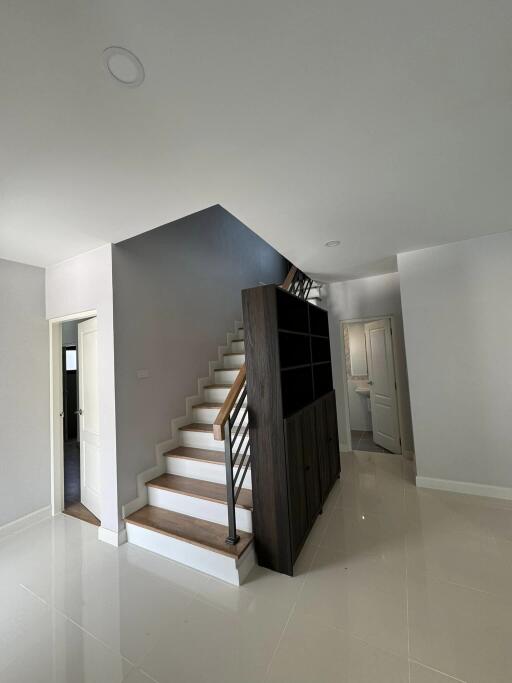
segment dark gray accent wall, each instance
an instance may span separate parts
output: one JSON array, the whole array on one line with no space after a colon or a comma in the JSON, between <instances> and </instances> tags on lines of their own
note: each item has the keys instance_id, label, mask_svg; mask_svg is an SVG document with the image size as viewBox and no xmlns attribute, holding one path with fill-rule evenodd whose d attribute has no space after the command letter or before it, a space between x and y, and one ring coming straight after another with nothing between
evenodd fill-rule
<instances>
[{"instance_id":1,"label":"dark gray accent wall","mask_svg":"<svg viewBox=\"0 0 512 683\"><path fill-rule=\"evenodd\" d=\"M281 283L286 275L286 263L283 257L222 207L218 205L115 245L113 251L114 317L115 347L117 436L119 501L122 505L136 497L136 476L155 464L155 445L170 438L170 420L185 414L185 397L197 394L197 379L209 374L209 361L217 358L218 346L226 343L226 333L233 330L234 321L241 318L241 290L262 283ZM149 376L142 379L137 378L137 370L146 370Z\"/></svg>"},{"instance_id":2,"label":"dark gray accent wall","mask_svg":"<svg viewBox=\"0 0 512 683\"><path fill-rule=\"evenodd\" d=\"M50 505L50 478L49 343L48 324L45 318L45 274L43 269L0 259L0 501L0 526Z\"/></svg>"}]
</instances>

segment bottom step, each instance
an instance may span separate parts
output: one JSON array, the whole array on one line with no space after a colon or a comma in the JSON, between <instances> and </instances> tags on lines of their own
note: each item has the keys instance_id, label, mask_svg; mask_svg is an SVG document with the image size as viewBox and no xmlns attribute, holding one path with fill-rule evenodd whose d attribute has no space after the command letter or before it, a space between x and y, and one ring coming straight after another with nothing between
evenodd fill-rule
<instances>
[{"instance_id":1,"label":"bottom step","mask_svg":"<svg viewBox=\"0 0 512 683\"><path fill-rule=\"evenodd\" d=\"M225 526L154 506L145 506L125 519L129 542L236 585L240 585L247 576L255 563L254 547L252 541L252 534L239 531L240 541L234 546L224 543L228 530Z\"/></svg>"}]
</instances>

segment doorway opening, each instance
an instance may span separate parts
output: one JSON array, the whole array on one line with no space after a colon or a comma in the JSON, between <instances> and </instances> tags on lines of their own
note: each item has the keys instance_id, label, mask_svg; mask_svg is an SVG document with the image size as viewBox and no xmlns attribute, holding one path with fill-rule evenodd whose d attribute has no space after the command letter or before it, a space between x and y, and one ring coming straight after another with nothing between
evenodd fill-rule
<instances>
[{"instance_id":1,"label":"doorway opening","mask_svg":"<svg viewBox=\"0 0 512 683\"><path fill-rule=\"evenodd\" d=\"M348 403L348 412L352 450L387 453L402 453L398 403L398 385L396 377L396 368L394 343L391 316L372 319L342 321L342 331L346 376L346 387Z\"/></svg>"},{"instance_id":2,"label":"doorway opening","mask_svg":"<svg viewBox=\"0 0 512 683\"><path fill-rule=\"evenodd\" d=\"M61 475L56 478L57 486L53 496L54 514L59 511L100 527L100 493L98 379L97 322L95 315L86 318L66 320L52 324L51 328L55 362L60 361L60 368L56 368L54 392L55 406L61 406L58 415L61 423L57 425L55 450L56 470Z\"/></svg>"}]
</instances>

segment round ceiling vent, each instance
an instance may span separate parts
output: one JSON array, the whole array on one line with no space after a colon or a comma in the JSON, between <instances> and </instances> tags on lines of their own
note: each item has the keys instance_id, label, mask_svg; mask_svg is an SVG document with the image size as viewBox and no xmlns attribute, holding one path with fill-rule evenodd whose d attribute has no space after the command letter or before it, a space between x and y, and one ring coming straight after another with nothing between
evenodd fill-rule
<instances>
[{"instance_id":1,"label":"round ceiling vent","mask_svg":"<svg viewBox=\"0 0 512 683\"><path fill-rule=\"evenodd\" d=\"M105 49L103 53L103 58L105 66L110 75L119 83L126 86L133 87L139 86L144 80L145 76L144 68L140 60L130 51L121 47L113 46Z\"/></svg>"},{"instance_id":2,"label":"round ceiling vent","mask_svg":"<svg viewBox=\"0 0 512 683\"><path fill-rule=\"evenodd\" d=\"M329 248L336 247L340 245L340 241L338 240L333 240L326 242L324 246Z\"/></svg>"}]
</instances>

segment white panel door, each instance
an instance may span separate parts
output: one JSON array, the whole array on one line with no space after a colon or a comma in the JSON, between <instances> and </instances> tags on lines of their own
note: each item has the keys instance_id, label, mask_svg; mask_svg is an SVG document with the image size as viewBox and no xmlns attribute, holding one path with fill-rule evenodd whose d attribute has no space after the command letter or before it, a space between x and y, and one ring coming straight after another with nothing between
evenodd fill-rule
<instances>
[{"instance_id":1,"label":"white panel door","mask_svg":"<svg viewBox=\"0 0 512 683\"><path fill-rule=\"evenodd\" d=\"M79 400L80 455L81 503L86 507L97 517L101 520L100 497L100 463L98 372L97 318L93 318L78 324L78 360Z\"/></svg>"},{"instance_id":2,"label":"white panel door","mask_svg":"<svg viewBox=\"0 0 512 683\"><path fill-rule=\"evenodd\" d=\"M365 324L365 330L367 351L373 433L373 439L375 443L394 453L401 453L397 399L391 329L391 324L389 318Z\"/></svg>"}]
</instances>

